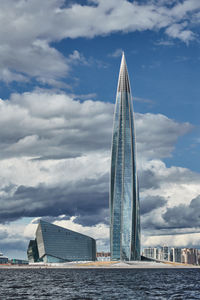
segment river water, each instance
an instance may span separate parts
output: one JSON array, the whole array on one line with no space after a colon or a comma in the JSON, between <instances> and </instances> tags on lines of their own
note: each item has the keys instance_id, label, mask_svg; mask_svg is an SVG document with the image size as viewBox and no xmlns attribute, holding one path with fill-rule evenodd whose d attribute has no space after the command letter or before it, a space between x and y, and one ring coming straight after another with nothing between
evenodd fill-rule
<instances>
[{"instance_id":1,"label":"river water","mask_svg":"<svg viewBox=\"0 0 200 300\"><path fill-rule=\"evenodd\" d=\"M194 299L200 299L200 269L0 269L0 299L37 299L41 300L46 299L89 299L145 299L150 299L154 300L161 299L183 299L187 300Z\"/></svg>"}]
</instances>

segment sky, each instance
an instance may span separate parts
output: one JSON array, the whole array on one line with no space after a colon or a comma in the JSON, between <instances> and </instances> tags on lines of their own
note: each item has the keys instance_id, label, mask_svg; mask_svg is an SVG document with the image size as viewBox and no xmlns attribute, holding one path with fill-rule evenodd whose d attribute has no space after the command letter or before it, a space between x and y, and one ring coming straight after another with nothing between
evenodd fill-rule
<instances>
[{"instance_id":1,"label":"sky","mask_svg":"<svg viewBox=\"0 0 200 300\"><path fill-rule=\"evenodd\" d=\"M52 223L89 235L97 239L97 250L109 251L109 184L110 156L113 116L118 76L122 50L125 53L133 96L137 145L137 163L140 187L141 222L142 230L142 247L167 245L171 246L200 248L200 165L199 161L200 145L200 86L199 82L200 60L200 0L150 0L146 1L110 0L9 0L0 0L0 197L0 251L10 258L26 258L26 252L29 240L33 239L38 222L41 218Z\"/></svg>"}]
</instances>

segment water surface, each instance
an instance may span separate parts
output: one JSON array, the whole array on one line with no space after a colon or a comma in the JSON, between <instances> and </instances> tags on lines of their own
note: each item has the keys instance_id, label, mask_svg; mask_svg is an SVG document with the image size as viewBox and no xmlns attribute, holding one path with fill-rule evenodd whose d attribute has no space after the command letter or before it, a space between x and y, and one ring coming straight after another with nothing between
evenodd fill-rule
<instances>
[{"instance_id":1,"label":"water surface","mask_svg":"<svg viewBox=\"0 0 200 300\"><path fill-rule=\"evenodd\" d=\"M187 300L194 299L200 299L200 270L196 269L0 269L0 299L37 299L41 300L46 299L134 299L150 299L154 300L161 299L183 299Z\"/></svg>"}]
</instances>

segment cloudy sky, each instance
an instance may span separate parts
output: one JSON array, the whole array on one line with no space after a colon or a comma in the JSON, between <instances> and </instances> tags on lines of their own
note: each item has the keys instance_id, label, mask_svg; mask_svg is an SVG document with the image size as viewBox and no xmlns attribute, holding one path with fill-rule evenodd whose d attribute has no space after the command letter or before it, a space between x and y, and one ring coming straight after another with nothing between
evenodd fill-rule
<instances>
[{"instance_id":1,"label":"cloudy sky","mask_svg":"<svg viewBox=\"0 0 200 300\"><path fill-rule=\"evenodd\" d=\"M144 0L140 1L114 0L0 0L0 189L0 251L10 257L25 258L29 238L33 238L37 223L40 218L89 235L97 239L98 250L109 250L109 216L108 199L111 139L113 115L121 52L125 50L133 96L136 126L138 169L139 174L142 230L142 247L165 245L200 247L200 241L200 125L199 121L200 101L199 73L200 69L200 0Z\"/></svg>"}]
</instances>

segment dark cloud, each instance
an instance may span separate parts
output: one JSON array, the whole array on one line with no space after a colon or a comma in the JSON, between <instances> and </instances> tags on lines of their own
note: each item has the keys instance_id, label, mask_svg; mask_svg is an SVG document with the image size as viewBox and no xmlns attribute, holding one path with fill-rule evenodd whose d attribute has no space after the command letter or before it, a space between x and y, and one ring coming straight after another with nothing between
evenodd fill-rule
<instances>
[{"instance_id":1,"label":"dark cloud","mask_svg":"<svg viewBox=\"0 0 200 300\"><path fill-rule=\"evenodd\" d=\"M40 220L41 219L47 222L52 223L56 221L58 221L69 220L70 218L70 216L62 215L58 216L55 217L51 216L39 217L33 220L32 220L31 224L38 224Z\"/></svg>"},{"instance_id":2,"label":"dark cloud","mask_svg":"<svg viewBox=\"0 0 200 300\"><path fill-rule=\"evenodd\" d=\"M5 253L10 250L15 250L13 251L20 250L26 252L28 244L29 241L22 238L22 236L20 236L18 240L14 239L11 239L13 238L9 236L9 239L4 239L0 241L0 252L1 250L4 254Z\"/></svg>"},{"instance_id":3,"label":"dark cloud","mask_svg":"<svg viewBox=\"0 0 200 300\"><path fill-rule=\"evenodd\" d=\"M85 215L87 214L78 215L74 221L74 223L82 224L82 225L86 226L90 226L94 224L103 223L107 225L111 224L110 223L109 216L109 209L107 208L105 209L101 209L94 214L88 215L90 214Z\"/></svg>"},{"instance_id":4,"label":"dark cloud","mask_svg":"<svg viewBox=\"0 0 200 300\"><path fill-rule=\"evenodd\" d=\"M173 228L185 228L196 227L200 227L200 194L199 196L192 200L189 205L185 205L181 204L181 205L170 208L167 208L167 210L162 216L165 221L166 222L168 227Z\"/></svg>"},{"instance_id":5,"label":"dark cloud","mask_svg":"<svg viewBox=\"0 0 200 300\"><path fill-rule=\"evenodd\" d=\"M13 233L8 231L7 229L0 229L0 252L6 253L7 251L12 250L14 249L15 251L18 250L26 251L28 243L28 242L27 238L25 238L18 234L13 232Z\"/></svg>"},{"instance_id":6,"label":"dark cloud","mask_svg":"<svg viewBox=\"0 0 200 300\"><path fill-rule=\"evenodd\" d=\"M193 183L198 184L200 178L199 174L191 171L189 169L178 167L173 166L169 168L166 167L164 163L160 160L153 160L148 162L147 162L144 169L143 168L139 169L138 176L139 174L139 179L140 191L142 191L150 189L158 189L174 183L179 184L188 184Z\"/></svg>"},{"instance_id":7,"label":"dark cloud","mask_svg":"<svg viewBox=\"0 0 200 300\"><path fill-rule=\"evenodd\" d=\"M56 94L49 92L36 92L12 95L10 100L0 102L1 107L0 114L0 127L5 129L0 132L0 141L1 161L0 176L2 184L0 202L1 207L0 222L12 221L22 217L56 217L64 214L68 217L76 216L75 222L85 225L92 225L102 222L108 224L109 161L112 129L112 124L114 104L88 100L82 102L74 100L66 94ZM191 128L190 124L185 123L181 124L169 119L163 115L145 114L136 114L136 126L139 157L147 158L169 156L175 142L180 135L188 132ZM191 182L200 178L195 174L185 169L177 168L171 168L166 171L165 165L160 161L152 161L149 165L145 163L145 169L140 169L139 175L141 191L149 189L156 189L165 184L173 182ZM143 213L150 212L157 207L163 206L165 201L161 198L151 198L140 207Z\"/></svg>"},{"instance_id":8,"label":"dark cloud","mask_svg":"<svg viewBox=\"0 0 200 300\"><path fill-rule=\"evenodd\" d=\"M0 202L1 206L0 217L1 222L12 221L22 217L26 217L49 216L56 217L63 214L67 216L77 216L77 222L83 225L93 225L101 222L105 222L105 217L104 210L108 208L108 195L107 186L108 176L105 175L97 179L86 180L79 181L78 186L72 182L67 186L61 187L57 186L53 187L42 185L35 187L18 186L10 197L1 197Z\"/></svg>"},{"instance_id":9,"label":"dark cloud","mask_svg":"<svg viewBox=\"0 0 200 300\"><path fill-rule=\"evenodd\" d=\"M155 171L150 169L146 169L148 170L139 170L138 174L139 180L139 186L141 191L144 190L152 188L155 189L159 187L160 185L159 181L157 180L157 176Z\"/></svg>"},{"instance_id":10,"label":"dark cloud","mask_svg":"<svg viewBox=\"0 0 200 300\"><path fill-rule=\"evenodd\" d=\"M146 214L150 212L155 209L162 207L166 205L167 201L165 198L157 196L149 196L142 199L141 198L140 205L140 210L141 214Z\"/></svg>"}]
</instances>

